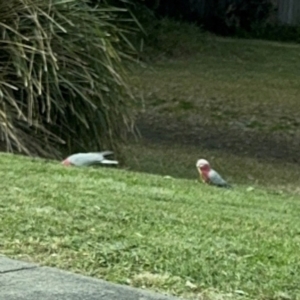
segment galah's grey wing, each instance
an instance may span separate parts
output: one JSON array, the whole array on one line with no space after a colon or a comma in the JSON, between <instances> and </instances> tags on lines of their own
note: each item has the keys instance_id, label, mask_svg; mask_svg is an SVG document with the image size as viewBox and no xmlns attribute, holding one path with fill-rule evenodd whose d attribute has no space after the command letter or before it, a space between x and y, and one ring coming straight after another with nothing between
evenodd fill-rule
<instances>
[{"instance_id":1,"label":"galah's grey wing","mask_svg":"<svg viewBox=\"0 0 300 300\"><path fill-rule=\"evenodd\" d=\"M103 159L101 162L101 164L112 164L117 165L118 163L119 162L115 160L111 160Z\"/></svg>"},{"instance_id":2,"label":"galah's grey wing","mask_svg":"<svg viewBox=\"0 0 300 300\"><path fill-rule=\"evenodd\" d=\"M103 156L103 157L108 155L112 155L114 153L111 151L103 151L101 152L94 152L96 153Z\"/></svg>"},{"instance_id":3,"label":"galah's grey wing","mask_svg":"<svg viewBox=\"0 0 300 300\"><path fill-rule=\"evenodd\" d=\"M212 184L218 186L225 187L229 187L229 185L215 170L211 170L209 173L209 178Z\"/></svg>"},{"instance_id":4,"label":"galah's grey wing","mask_svg":"<svg viewBox=\"0 0 300 300\"><path fill-rule=\"evenodd\" d=\"M68 161L73 165L78 166L89 166L100 163L104 158L101 154L95 153L76 153L78 154L74 154L68 157Z\"/></svg>"},{"instance_id":5,"label":"galah's grey wing","mask_svg":"<svg viewBox=\"0 0 300 300\"><path fill-rule=\"evenodd\" d=\"M73 165L78 166L89 166L94 163L95 158L94 155L90 155L89 153L77 153L72 155L67 158L69 162Z\"/></svg>"},{"instance_id":6,"label":"galah's grey wing","mask_svg":"<svg viewBox=\"0 0 300 300\"><path fill-rule=\"evenodd\" d=\"M104 156L111 155L114 153L111 151L104 151L95 153L93 153L99 155L99 158L101 155L102 159L102 160L98 162L101 162L101 164L113 164L117 165L118 163L118 161L114 160L105 159Z\"/></svg>"},{"instance_id":7,"label":"galah's grey wing","mask_svg":"<svg viewBox=\"0 0 300 300\"><path fill-rule=\"evenodd\" d=\"M78 166L89 166L97 164L118 164L118 162L114 160L108 160L104 158L103 153L104 152L91 152L89 153L80 153L74 154L70 156L67 158L69 162L73 165ZM110 153L110 151L106 151L106 153Z\"/></svg>"},{"instance_id":8,"label":"galah's grey wing","mask_svg":"<svg viewBox=\"0 0 300 300\"><path fill-rule=\"evenodd\" d=\"M114 160L110 160L105 158L104 156L113 154L113 152L111 151L105 151L101 152L89 153L91 157L95 164L99 163L104 164L118 164L118 161Z\"/></svg>"}]
</instances>

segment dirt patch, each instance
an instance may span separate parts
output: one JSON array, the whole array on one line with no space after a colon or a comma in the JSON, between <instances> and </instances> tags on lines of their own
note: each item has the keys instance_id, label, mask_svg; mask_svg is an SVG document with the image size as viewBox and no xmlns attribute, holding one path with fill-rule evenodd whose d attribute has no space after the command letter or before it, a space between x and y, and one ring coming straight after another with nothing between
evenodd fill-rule
<instances>
[{"instance_id":1,"label":"dirt patch","mask_svg":"<svg viewBox=\"0 0 300 300\"><path fill-rule=\"evenodd\" d=\"M299 151L300 147L300 139L294 136L276 133L260 132L253 130L244 130L236 128L233 126L227 126L215 124L210 124L198 122L192 122L192 120L177 120L171 117L155 114L149 114L146 113L140 116L137 122L137 126L142 136L142 138L153 143L162 143L198 146L202 149L215 150L219 150L233 154L241 155L271 161L279 161L293 163L300 163Z\"/></svg>"}]
</instances>

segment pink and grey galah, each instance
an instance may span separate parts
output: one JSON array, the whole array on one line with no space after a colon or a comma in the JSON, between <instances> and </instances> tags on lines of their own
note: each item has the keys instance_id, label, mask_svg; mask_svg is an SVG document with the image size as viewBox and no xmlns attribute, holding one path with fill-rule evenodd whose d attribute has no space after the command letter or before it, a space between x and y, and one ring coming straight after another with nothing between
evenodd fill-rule
<instances>
[{"instance_id":1,"label":"pink and grey galah","mask_svg":"<svg viewBox=\"0 0 300 300\"><path fill-rule=\"evenodd\" d=\"M101 152L96 152L82 153L78 153L71 155L62 161L62 164L66 166L90 166L99 164L112 165L117 165L119 161L105 159L105 156L113 154L113 152L111 151L105 151Z\"/></svg>"},{"instance_id":2,"label":"pink and grey galah","mask_svg":"<svg viewBox=\"0 0 300 300\"><path fill-rule=\"evenodd\" d=\"M209 163L207 160L203 159L199 159L196 163L196 166L201 178L203 182L204 183L220 187L231 188L231 187L215 170L211 168Z\"/></svg>"}]
</instances>

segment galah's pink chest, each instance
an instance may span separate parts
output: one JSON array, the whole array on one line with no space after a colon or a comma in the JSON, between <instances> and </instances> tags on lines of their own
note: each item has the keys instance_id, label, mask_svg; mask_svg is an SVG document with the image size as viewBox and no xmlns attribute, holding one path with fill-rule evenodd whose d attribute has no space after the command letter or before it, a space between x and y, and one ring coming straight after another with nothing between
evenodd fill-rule
<instances>
[{"instance_id":1,"label":"galah's pink chest","mask_svg":"<svg viewBox=\"0 0 300 300\"><path fill-rule=\"evenodd\" d=\"M209 174L209 170L201 170L202 179L206 182L208 183L210 181Z\"/></svg>"}]
</instances>

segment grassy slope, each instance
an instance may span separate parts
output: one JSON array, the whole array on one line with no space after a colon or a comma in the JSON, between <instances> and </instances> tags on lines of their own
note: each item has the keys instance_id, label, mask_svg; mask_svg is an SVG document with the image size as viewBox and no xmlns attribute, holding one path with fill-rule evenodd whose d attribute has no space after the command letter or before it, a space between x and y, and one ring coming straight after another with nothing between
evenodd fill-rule
<instances>
[{"instance_id":1,"label":"grassy slope","mask_svg":"<svg viewBox=\"0 0 300 300\"><path fill-rule=\"evenodd\" d=\"M175 112L179 115L185 115L189 112L193 113L197 109L199 114L208 121L224 121L224 123L239 119L243 123L243 117L248 120L252 119L257 121L256 128L274 131L283 127L280 121L284 122L280 117L293 117L297 119L298 97L300 90L299 80L300 76L300 45L267 42L263 41L208 37L206 42L201 41L198 52L181 59L159 61L149 68L144 68L137 72L135 79L141 86L141 92L148 108L153 106L157 110L161 109L167 112ZM290 124L292 128L297 124Z\"/></svg>"},{"instance_id":2,"label":"grassy slope","mask_svg":"<svg viewBox=\"0 0 300 300\"><path fill-rule=\"evenodd\" d=\"M197 39L197 34L188 26L188 35L183 31L184 43L185 56L180 47L175 51L180 57L175 60L160 60L145 69L136 70L133 79L144 102L142 118L164 135L172 125L180 134L171 138L171 144L144 142L127 146L127 168L134 170L190 179L169 179L158 176L108 169L65 169L50 162L38 161L32 162L27 158L7 155L0 155L0 173L1 253L135 286L142 286L179 295L201 298L204 292L211 299L283 299L288 296L299 300L299 197L299 165L284 160L262 159L246 154L252 143L242 138L250 132L256 139L255 144L264 145L266 135L281 141L287 141L287 147L297 153L299 139L298 98L300 91L300 47L295 45L219 38ZM232 192L206 187L196 182L195 161L201 156L206 158L236 187ZM232 151L223 144L212 149L204 145L205 126L211 129L221 128L221 135L217 136L216 142L238 143L242 152ZM202 139L199 143L190 143L180 138L191 132Z\"/></svg>"},{"instance_id":3,"label":"grassy slope","mask_svg":"<svg viewBox=\"0 0 300 300\"><path fill-rule=\"evenodd\" d=\"M298 195L270 193L262 189L248 191L246 186L239 186L231 191L204 186L192 180L179 180L121 170L64 168L54 163L40 160L33 161L28 158L1 154L0 159L0 183L1 199L0 203L1 253L11 256L34 261L114 281L153 289L200 299L203 293L210 297L204 299L273 299L277 295L288 295L294 299L300 294L299 219L300 200Z\"/></svg>"},{"instance_id":4,"label":"grassy slope","mask_svg":"<svg viewBox=\"0 0 300 300\"><path fill-rule=\"evenodd\" d=\"M168 175L176 178L191 179L196 179L198 175L195 165L197 159L203 157L209 160L214 168L219 171L224 178L233 184L243 184L249 187L258 187L278 192L278 193L285 192L296 194L300 194L300 186L299 165L280 161L272 163L272 162L258 160L252 157L246 157L233 154L219 150L210 150L199 147L188 145L180 145L173 143L172 145L163 143L159 144L144 141L143 143L131 144L126 147L128 169L153 174Z\"/></svg>"},{"instance_id":5,"label":"grassy slope","mask_svg":"<svg viewBox=\"0 0 300 300\"><path fill-rule=\"evenodd\" d=\"M156 133L151 137L150 142L128 146L128 164L131 169L159 174L166 174L183 178L195 178L194 163L200 156L210 160L215 167L231 181L250 185L259 184L273 188L297 192L300 184L299 167L300 121L299 114L300 74L300 45L251 40L229 39L208 36L204 41L200 33L198 51L188 56L184 56L174 59L166 59L157 61L146 68L137 69L133 78L137 94L143 98L144 105L141 109L141 121L145 123L144 135L156 128ZM159 141L165 139L169 141L164 144ZM196 31L193 40L195 42Z\"/></svg>"}]
</instances>

